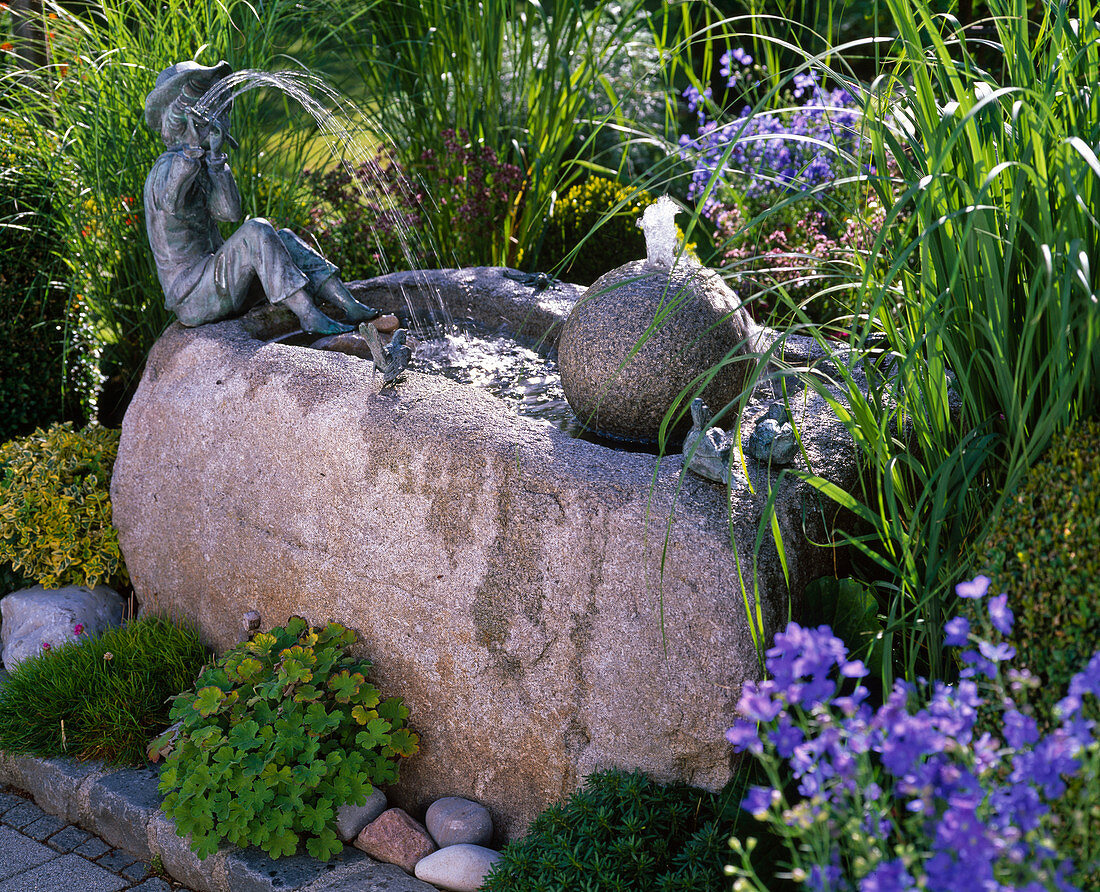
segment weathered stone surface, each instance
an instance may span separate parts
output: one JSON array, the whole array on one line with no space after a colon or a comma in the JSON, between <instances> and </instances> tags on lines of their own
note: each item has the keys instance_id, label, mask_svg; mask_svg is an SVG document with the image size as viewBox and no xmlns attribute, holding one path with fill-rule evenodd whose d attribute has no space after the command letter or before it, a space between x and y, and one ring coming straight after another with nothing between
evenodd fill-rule
<instances>
[{"instance_id":1,"label":"weathered stone surface","mask_svg":"<svg viewBox=\"0 0 1100 892\"><path fill-rule=\"evenodd\" d=\"M57 815L70 822L78 821L80 812L80 792L83 787L88 787L105 773L101 764L94 762L79 762L66 758L43 758L0 753L0 784L7 783L30 794L41 808L50 814Z\"/></svg>"},{"instance_id":2,"label":"weathered stone surface","mask_svg":"<svg viewBox=\"0 0 1100 892\"><path fill-rule=\"evenodd\" d=\"M344 868L338 868L330 874L325 875L302 888L299 892L435 892L435 887L416 879L395 865L381 863L364 855L361 862Z\"/></svg>"},{"instance_id":3,"label":"weathered stone surface","mask_svg":"<svg viewBox=\"0 0 1100 892\"><path fill-rule=\"evenodd\" d=\"M389 808L363 829L355 839L354 846L381 862L395 864L411 875L417 862L435 850L435 845L425 827L400 808Z\"/></svg>"},{"instance_id":4,"label":"weathered stone surface","mask_svg":"<svg viewBox=\"0 0 1100 892\"><path fill-rule=\"evenodd\" d=\"M121 623L125 604L119 594L106 586L98 586L92 589L82 586L69 586L58 589L45 589L41 585L10 593L0 601L0 639L3 645L3 663L10 672L23 659L41 652L44 643L54 647L76 639L75 626L83 626L82 634L97 634L109 627Z\"/></svg>"},{"instance_id":5,"label":"weathered stone surface","mask_svg":"<svg viewBox=\"0 0 1100 892\"><path fill-rule=\"evenodd\" d=\"M419 754L401 765L401 782L386 791L390 801L418 814L440 796L461 795L486 804L503 839L515 837L548 804L566 797L596 768L618 765L718 789L730 776L730 750L724 738L743 680L759 675L728 524L731 517L742 571L752 566L757 530L775 473L749 459L751 491L681 475L682 459L607 449L511 413L499 400L469 387L409 371L406 382L382 392L369 363L354 357L256 341L241 320L188 329L173 325L151 352L143 381L126 417L112 487L113 516L138 597L146 609L191 618L218 649L234 646L241 615L257 609L266 628L298 613L317 625L337 619L360 633L358 652L373 659L372 679L384 693L404 696L422 743ZM805 543L803 521L814 516L811 489L785 476L776 510L790 572L790 593L768 534L756 559L766 637L786 623L789 597L796 612L804 583L832 570L832 555ZM803 440L815 468L846 486L851 479L850 447L841 426L812 392L798 405L799 421L814 419ZM749 404L756 413L777 396L770 388ZM387 309L376 290L365 301Z\"/></svg>"},{"instance_id":6,"label":"weathered stone surface","mask_svg":"<svg viewBox=\"0 0 1100 892\"><path fill-rule=\"evenodd\" d=\"M430 834L440 848L465 843L481 846L488 845L492 838L493 828L491 816L488 810L480 804L461 797L445 797L435 801L428 809L425 818L425 823Z\"/></svg>"},{"instance_id":7,"label":"weathered stone surface","mask_svg":"<svg viewBox=\"0 0 1100 892\"><path fill-rule=\"evenodd\" d=\"M727 356L749 352L752 320L718 274L683 260L670 271L637 260L601 276L578 302L565 322L558 345L558 359L564 393L582 425L606 437L656 443L661 422L682 392L702 372L719 364ZM750 364L742 361L725 364L700 396L715 411L739 398ZM646 342L631 355L644 336Z\"/></svg>"},{"instance_id":8,"label":"weathered stone surface","mask_svg":"<svg viewBox=\"0 0 1100 892\"><path fill-rule=\"evenodd\" d=\"M154 768L139 769L123 769L102 777L89 788L86 812L81 814L84 824L97 828L99 835L112 845L124 849L147 861L154 855L148 836L148 826L159 812L161 797L157 789L158 773Z\"/></svg>"},{"instance_id":9,"label":"weathered stone surface","mask_svg":"<svg viewBox=\"0 0 1100 892\"><path fill-rule=\"evenodd\" d=\"M204 859L200 859L190 847L190 836L182 837L177 835L174 823L162 812L156 812L147 829L151 848L155 853L160 855L166 871L175 880L198 892L232 892L226 878L226 860L230 850L227 846Z\"/></svg>"},{"instance_id":10,"label":"weathered stone surface","mask_svg":"<svg viewBox=\"0 0 1100 892\"><path fill-rule=\"evenodd\" d=\"M294 854L273 859L259 848L234 849L228 852L225 864L226 879L231 892L283 892L307 888L320 877L331 872L346 872L369 860L366 855L352 847L347 846L326 862L321 862L304 852L304 845L299 845L299 851Z\"/></svg>"},{"instance_id":11,"label":"weathered stone surface","mask_svg":"<svg viewBox=\"0 0 1100 892\"><path fill-rule=\"evenodd\" d=\"M416 877L450 892L477 892L493 864L501 857L500 853L480 845L461 843L442 848L418 862L415 869Z\"/></svg>"},{"instance_id":12,"label":"weathered stone surface","mask_svg":"<svg viewBox=\"0 0 1100 892\"><path fill-rule=\"evenodd\" d=\"M375 820L388 806L387 796L380 790L374 789L363 806L345 805L338 808L336 814L336 831L339 838L346 843L351 842L365 826Z\"/></svg>"}]
</instances>

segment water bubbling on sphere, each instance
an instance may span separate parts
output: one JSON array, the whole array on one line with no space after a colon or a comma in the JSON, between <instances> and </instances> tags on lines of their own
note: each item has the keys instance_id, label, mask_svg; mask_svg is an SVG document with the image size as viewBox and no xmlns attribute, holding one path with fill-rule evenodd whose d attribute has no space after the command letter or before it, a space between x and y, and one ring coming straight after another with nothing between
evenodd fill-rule
<instances>
[{"instance_id":1,"label":"water bubbling on sphere","mask_svg":"<svg viewBox=\"0 0 1100 892\"><path fill-rule=\"evenodd\" d=\"M643 230L647 249L647 266L671 269L675 262L678 240L675 217L681 210L668 195L663 195L644 210L642 218L637 221L637 226Z\"/></svg>"}]
</instances>

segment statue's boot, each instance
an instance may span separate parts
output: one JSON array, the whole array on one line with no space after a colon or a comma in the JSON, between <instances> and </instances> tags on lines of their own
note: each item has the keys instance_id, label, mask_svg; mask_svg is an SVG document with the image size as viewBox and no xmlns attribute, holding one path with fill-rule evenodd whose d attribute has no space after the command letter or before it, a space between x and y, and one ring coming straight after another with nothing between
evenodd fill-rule
<instances>
[{"instance_id":1,"label":"statue's boot","mask_svg":"<svg viewBox=\"0 0 1100 892\"><path fill-rule=\"evenodd\" d=\"M318 289L319 296L340 308L343 312L348 322L357 323L369 321L382 315L381 311L360 302L354 297L339 278L333 274Z\"/></svg>"},{"instance_id":2,"label":"statue's boot","mask_svg":"<svg viewBox=\"0 0 1100 892\"><path fill-rule=\"evenodd\" d=\"M315 306L307 293L303 289L286 298L283 302L298 318L304 331L317 334L326 335L337 334L352 331L355 326L338 322L322 312Z\"/></svg>"}]
</instances>

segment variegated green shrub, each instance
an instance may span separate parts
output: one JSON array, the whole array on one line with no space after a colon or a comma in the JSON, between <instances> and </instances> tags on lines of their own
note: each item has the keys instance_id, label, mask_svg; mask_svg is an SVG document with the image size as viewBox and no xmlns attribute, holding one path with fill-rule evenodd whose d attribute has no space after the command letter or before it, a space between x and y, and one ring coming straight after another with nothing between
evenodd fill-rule
<instances>
[{"instance_id":1,"label":"variegated green shrub","mask_svg":"<svg viewBox=\"0 0 1100 892\"><path fill-rule=\"evenodd\" d=\"M93 425L78 432L67 422L0 445L0 563L10 563L17 573L46 587L60 587L74 583L91 587L101 582L128 583L128 576L112 521L109 487L119 442L119 432Z\"/></svg>"}]
</instances>

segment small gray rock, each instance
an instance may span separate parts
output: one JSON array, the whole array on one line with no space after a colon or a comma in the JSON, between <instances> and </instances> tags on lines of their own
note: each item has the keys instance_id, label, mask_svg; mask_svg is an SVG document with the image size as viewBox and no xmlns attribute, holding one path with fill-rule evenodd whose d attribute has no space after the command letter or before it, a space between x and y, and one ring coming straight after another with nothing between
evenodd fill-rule
<instances>
[{"instance_id":1,"label":"small gray rock","mask_svg":"<svg viewBox=\"0 0 1100 892\"><path fill-rule=\"evenodd\" d=\"M461 844L487 845L492 840L493 826L489 811L483 805L462 797L445 797L434 802L427 810L425 823L430 834L440 848Z\"/></svg>"},{"instance_id":2,"label":"small gray rock","mask_svg":"<svg viewBox=\"0 0 1100 892\"><path fill-rule=\"evenodd\" d=\"M347 805L339 807L336 812L336 832L341 841L347 843L352 841L366 825L374 821L387 807L388 803L386 795L380 790L374 789L363 806Z\"/></svg>"},{"instance_id":3,"label":"small gray rock","mask_svg":"<svg viewBox=\"0 0 1100 892\"><path fill-rule=\"evenodd\" d=\"M798 450L798 444L791 423L781 424L773 418L766 417L758 422L749 440L747 451L751 457L759 461L781 466L790 464Z\"/></svg>"},{"instance_id":4,"label":"small gray rock","mask_svg":"<svg viewBox=\"0 0 1100 892\"><path fill-rule=\"evenodd\" d=\"M415 865L415 877L450 892L476 892L481 886L492 865L501 857L500 853L482 846L462 843L445 847L422 859Z\"/></svg>"},{"instance_id":5,"label":"small gray rock","mask_svg":"<svg viewBox=\"0 0 1100 892\"><path fill-rule=\"evenodd\" d=\"M88 635L95 635L122 622L125 601L116 591L102 585L92 589L82 586L68 586L57 590L37 586L12 593L0 600L0 640L3 646L3 663L12 672L18 663L30 656L41 653L45 644L52 648ZM77 625L82 627L79 635L75 632Z\"/></svg>"}]
</instances>

